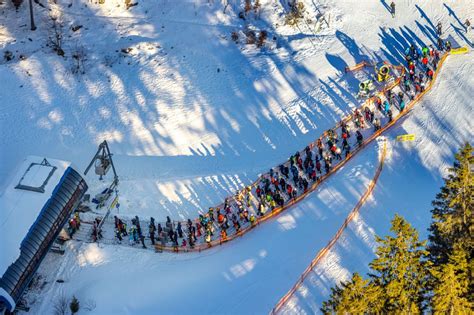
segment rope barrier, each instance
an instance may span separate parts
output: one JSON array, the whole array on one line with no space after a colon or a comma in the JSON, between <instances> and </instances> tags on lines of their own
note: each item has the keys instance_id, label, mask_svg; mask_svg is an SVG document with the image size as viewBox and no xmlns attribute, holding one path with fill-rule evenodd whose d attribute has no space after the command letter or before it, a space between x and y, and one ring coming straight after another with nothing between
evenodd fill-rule
<instances>
[{"instance_id":1,"label":"rope barrier","mask_svg":"<svg viewBox=\"0 0 474 315\"><path fill-rule=\"evenodd\" d=\"M401 112L389 122L371 135L359 146L347 155L346 158L334 166L330 171L323 175L306 190L300 195L295 198L290 199L285 205L273 209L261 217L256 219L254 223L241 229L240 231L228 236L224 239L215 239L207 243L196 244L192 247L175 245L171 246L164 244L155 244L155 249L158 253L164 251L177 253L182 252L199 252L230 241L247 233L256 226L270 219L304 199L307 195L317 189L321 183L344 165L356 154L370 143L381 134L390 128L400 119L408 114L414 106L431 88L435 80L440 69L449 53L445 53L439 61L437 69L434 73L433 78L424 91L419 93L407 106L405 111ZM392 83L381 90L374 96L366 100L359 108L360 111L369 104L373 103L376 98L400 84L401 78L405 73L405 69L402 65L398 66L391 65L387 61L383 63L400 71L400 76ZM341 122L348 123L355 115L349 114L338 123L330 130L323 132L322 136L308 145L312 149L317 142L317 140L327 136L329 131L334 131L341 126ZM367 61L363 61L354 67L348 68L348 71L354 71L366 66L374 66ZM253 183L248 186L251 189L256 187L269 174L263 174ZM223 208L224 202L214 207L215 208ZM235 201L236 195L234 195L228 199L232 199ZM188 221L181 221L184 227ZM283 165L288 164L288 161L284 161ZM193 221L197 222L198 218Z\"/></svg>"},{"instance_id":2,"label":"rope barrier","mask_svg":"<svg viewBox=\"0 0 474 315\"><path fill-rule=\"evenodd\" d=\"M155 251L160 252L164 251L173 252L199 252L230 241L245 234L258 225L277 215L302 200L310 193L314 191L323 181L336 172L356 154L381 134L393 126L400 119L409 113L422 96L430 90L438 74L439 70L443 64L448 54L444 54L438 63L438 67L433 76L433 80L431 80L425 90L417 95L407 106L405 111L400 112L399 114L377 131L368 136L363 143L362 143L345 156L347 157L335 165L326 174L322 175L301 194L292 198L290 197L283 206L275 208L263 215L263 217L257 218L254 223L241 227L241 231L237 231L223 239L215 239L207 243L193 244L192 246L180 245L168 245L165 243L159 243L154 245ZM374 99L387 91L387 90L392 89L400 83L401 80L399 76L393 83L387 86L371 98L367 99L358 109L360 110L365 106L374 105ZM264 179L268 179L269 173L267 173L259 176L257 180L246 188L253 188L258 185ZM405 72L404 66L394 66L384 61L384 63L400 71L402 76ZM321 139L331 131L335 133L337 128L342 124L338 123L335 127L324 132L319 139ZM341 122L348 122L355 116L351 114L343 118ZM226 199L236 201L237 195L243 192L238 190L237 194ZM318 140L316 140L307 146L312 150ZM173 221L174 223L181 222L182 226L186 226L187 221ZM362 66L374 66L367 62L362 62ZM221 208L225 203L223 203L214 208ZM286 160L282 165L286 165L290 162ZM197 217L193 222L200 222ZM250 192L250 197L255 198ZM360 69L360 67L352 67L355 68Z\"/></svg>"},{"instance_id":3,"label":"rope barrier","mask_svg":"<svg viewBox=\"0 0 474 315\"><path fill-rule=\"evenodd\" d=\"M278 313L285 304L294 294L302 284L304 280L319 262L323 259L340 237L349 224L360 210L375 187L383 167L386 154L386 143L385 141L381 159L376 173L369 185L366 191L354 208L349 214L342 225L338 230L336 234L324 248L320 250L310 264L304 271L292 288L280 299L271 312L272 315ZM437 68L429 85L425 90L416 96L406 109L405 114L401 113L391 122L385 128L389 128L395 124L398 120L412 110L416 103L431 89L444 62L449 54L448 52L441 57ZM356 66L350 69L360 69L361 68Z\"/></svg>"},{"instance_id":4,"label":"rope barrier","mask_svg":"<svg viewBox=\"0 0 474 315\"><path fill-rule=\"evenodd\" d=\"M271 314L276 314L281 308L294 294L303 283L305 279L316 265L318 263L323 259L340 237L349 224L353 219L359 211L362 206L363 206L375 187L376 185L382 170L386 156L386 140L384 143L381 158L377 169L375 174L373 178L369 184L366 191L361 197L356 205L353 209L348 215L339 229L335 235L323 249L321 249L302 274L299 279L287 293L283 296L272 310Z\"/></svg>"},{"instance_id":5,"label":"rope barrier","mask_svg":"<svg viewBox=\"0 0 474 315\"><path fill-rule=\"evenodd\" d=\"M355 155L381 134L391 128L400 119L408 114L419 100L423 96L429 91L437 76L437 74L448 54L445 54L439 61L437 69L433 75L433 79L423 92L421 92L407 105L406 109L397 116L366 139L360 146L355 149L344 159L332 168L329 172L324 175L309 188L300 195L288 201L285 205L276 208L266 213L263 217L256 219L255 224L247 226L236 233L228 236L225 240L221 239L217 239L204 244L197 244L192 247L171 246L160 244L155 244L155 249L158 253L164 251L177 253L184 252L199 252L230 241L247 233L256 226L270 219L304 199L307 195L317 189L322 182L333 174L349 161ZM363 109L368 104L372 103L378 97L399 84L405 71L404 66L395 66L391 65L387 62L384 63L400 71L401 75L391 84L387 86L372 97L366 100L359 108L359 110ZM255 182L247 187L255 188L264 178L266 174L258 178ZM365 66L374 66L365 61L353 68L359 69ZM351 114L342 119L343 122L347 122L354 118ZM330 130L335 131L340 127L341 123L337 123L335 127ZM312 148L316 144L316 140L308 145ZM329 131L325 131L320 138L327 135ZM223 207L223 203L214 208ZM187 222L183 220L183 225Z\"/></svg>"},{"instance_id":6,"label":"rope barrier","mask_svg":"<svg viewBox=\"0 0 474 315\"><path fill-rule=\"evenodd\" d=\"M267 213L262 217L257 219L255 224L247 226L236 233L228 236L225 240L219 239L203 244L197 244L192 247L172 246L157 244L155 246L156 251L160 252L164 251L177 253L182 252L199 252L230 241L245 234L258 225L277 215L302 200L310 193L317 189L322 182L339 169L353 157L357 153L374 140L378 136L393 125L395 121L399 119L407 111L397 116L392 122L387 124L369 137L364 143L355 149L344 159L336 165L327 173L319 178L321 179L314 183L304 192L295 198L291 199L282 207L278 207ZM400 71L400 76L392 83L381 90L375 95L364 102L359 108L360 111L368 104L373 103L376 98L382 95L388 90L392 89L400 83L402 77L406 69L402 66L393 66L386 62L384 63ZM255 188L264 178L266 174L259 177L255 182L247 187ZM340 121L347 123L355 117L351 113ZM315 146L318 138L308 145L311 149ZM331 129L334 133L341 125L341 122ZM328 135L328 131L324 131L320 138L322 138ZM374 66L369 63L364 61L362 66ZM223 203L213 208L223 208ZM186 225L186 221L182 221L182 225ZM287 160L285 162L280 164L287 164ZM300 151L302 154L304 151Z\"/></svg>"}]
</instances>

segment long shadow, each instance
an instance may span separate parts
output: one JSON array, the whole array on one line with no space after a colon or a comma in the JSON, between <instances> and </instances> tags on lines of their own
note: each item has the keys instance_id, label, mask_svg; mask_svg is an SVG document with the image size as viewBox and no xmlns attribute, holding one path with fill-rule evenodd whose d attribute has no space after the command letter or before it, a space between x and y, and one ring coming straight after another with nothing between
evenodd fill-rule
<instances>
[{"instance_id":1,"label":"long shadow","mask_svg":"<svg viewBox=\"0 0 474 315\"><path fill-rule=\"evenodd\" d=\"M436 34L436 28L434 24L433 24L431 20L423 10L422 8L417 5L415 5L415 6L420 13L421 17L425 19L427 21L431 28L431 32L435 34Z\"/></svg>"},{"instance_id":2,"label":"long shadow","mask_svg":"<svg viewBox=\"0 0 474 315\"><path fill-rule=\"evenodd\" d=\"M343 32L339 30L336 31L336 36L341 42L348 50L353 57L355 59L356 63L369 59L369 56L365 53L363 53L360 47L356 44L355 40Z\"/></svg>"},{"instance_id":3,"label":"long shadow","mask_svg":"<svg viewBox=\"0 0 474 315\"><path fill-rule=\"evenodd\" d=\"M464 40L470 47L474 47L474 42L471 42L465 35L465 28L461 28L454 26L451 22L450 24L458 36Z\"/></svg>"},{"instance_id":4,"label":"long shadow","mask_svg":"<svg viewBox=\"0 0 474 315\"><path fill-rule=\"evenodd\" d=\"M443 5L448 11L449 16L453 16L458 23L461 27L462 28L464 28L465 27L463 23L459 18L455 12L445 3L443 3Z\"/></svg>"},{"instance_id":5,"label":"long shadow","mask_svg":"<svg viewBox=\"0 0 474 315\"><path fill-rule=\"evenodd\" d=\"M343 73L345 68L348 66L344 59L343 59L339 56L326 53L326 58L328 61L338 72Z\"/></svg>"},{"instance_id":6,"label":"long shadow","mask_svg":"<svg viewBox=\"0 0 474 315\"><path fill-rule=\"evenodd\" d=\"M431 29L421 24L417 21L415 22L418 27L427 38L429 38L432 43L433 44L437 44L437 34Z\"/></svg>"},{"instance_id":7,"label":"long shadow","mask_svg":"<svg viewBox=\"0 0 474 315\"><path fill-rule=\"evenodd\" d=\"M271 107L280 106L276 97L281 89L280 82L265 76L271 68L267 63L257 63L239 50L233 43L224 43L214 39L218 37L218 30L199 29L194 32L205 31L209 40L209 51L230 51L225 54L211 54L206 58L200 58L199 51L190 56L186 49L188 44L171 39L155 37L160 31L160 24L166 30L169 26L166 22L144 23L152 29L151 35L138 36L127 32L121 33L112 20L98 17L92 7L77 8L73 5L72 10L102 26L102 36L106 35L112 43L106 51L98 42L97 52L90 51L94 57L101 55L101 49L115 59L100 75L92 68L79 82L67 74L67 80L60 80L52 58L39 59L42 75L55 79L46 88L52 99L44 101L42 89L34 88L26 103L34 104L35 120L48 119L51 110L59 109L65 120L49 129L40 129L36 125L38 138L51 140L41 140L44 148L53 148L47 154L73 159L81 168L88 163L89 156L86 152L94 152L97 140L107 138L117 156L117 166L123 170L123 177L135 177L145 172L144 177L163 178L195 173L197 164L199 169L209 169L208 164L214 164L219 172L231 174L239 171L235 166L235 159L253 166L245 181L253 180L258 173L286 159L288 155L301 148L301 143L308 143L313 140L314 130L328 126L336 120L336 115L321 115L308 103L299 113L291 113L283 107L279 113ZM287 51L288 59L275 54L269 57L280 73L284 81L300 99L309 100L307 94L308 88L320 84L317 77L293 59L294 52L287 39L281 40L280 51ZM184 135L191 135L190 139L195 139L212 134L217 135L216 145L206 145L206 141L198 141L187 144L188 153L174 152L179 145L176 135L168 132L167 117L171 115L193 115L193 112L204 112L194 120L201 120L199 125L176 125ZM149 57L143 57L138 47L149 44L161 47ZM159 83L174 84L182 91L182 99ZM185 23L174 23L173 32L193 32ZM84 111L89 112L91 106L97 106L97 114L84 120ZM128 54L120 54L120 49L133 46L135 50ZM262 25L271 33L275 33L273 26L262 20ZM218 80L210 81L209 77L215 75L217 67L221 69ZM175 101L185 104L179 109L173 110ZM62 139L58 145L52 145L56 138ZM258 80L262 83L259 89L253 83ZM195 60L206 60L205 64L197 64ZM335 107L346 106L341 100ZM154 64L163 62L162 70ZM66 12L69 7L65 5L60 8ZM325 107L326 112L332 112L332 108ZM96 83L98 92L93 91ZM63 132L65 127L70 136ZM35 153L46 154L45 150ZM101 75L108 77L107 82Z\"/></svg>"},{"instance_id":8,"label":"long shadow","mask_svg":"<svg viewBox=\"0 0 474 315\"><path fill-rule=\"evenodd\" d=\"M389 5L387 4L385 0L380 0L381 3L389 13L391 13L391 9Z\"/></svg>"}]
</instances>

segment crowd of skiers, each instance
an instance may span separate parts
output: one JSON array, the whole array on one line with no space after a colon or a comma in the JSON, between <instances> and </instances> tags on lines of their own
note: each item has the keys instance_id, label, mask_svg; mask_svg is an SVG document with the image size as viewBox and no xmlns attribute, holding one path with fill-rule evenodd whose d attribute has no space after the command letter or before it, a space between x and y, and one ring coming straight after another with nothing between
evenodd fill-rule
<instances>
[{"instance_id":1,"label":"crowd of skiers","mask_svg":"<svg viewBox=\"0 0 474 315\"><path fill-rule=\"evenodd\" d=\"M154 218L150 218L147 237L153 246L157 242L163 245L176 247L193 248L196 243L210 243L214 240L223 242L228 240L229 234L235 235L241 232L242 228L253 227L258 223L258 217L264 216L267 212L286 204L291 200L295 199L308 189L324 175L329 173L337 163L350 155L353 148L361 146L365 140L361 131L373 127L374 132L382 128L382 118L385 117L388 122L392 120L394 106L401 112L405 110L407 102L423 91L432 78L440 60L440 52L431 45L420 48L413 44L405 50L406 70L400 81L401 92L395 93L390 89L385 91L384 100L377 96L373 98L375 105L372 110L369 106L355 110L352 116L352 123L341 121L338 130L329 130L312 145L306 147L304 151L296 153L290 157L288 161L271 170L260 178L256 185L246 187L234 196L226 198L224 204L220 207L211 208L206 212L193 221L189 219L184 222L173 222L168 216L164 224L154 222ZM141 244L145 248L145 232L141 228L139 219L137 216L131 220L131 225L127 230L127 224L115 216L115 236L119 241L128 236L130 244ZM446 43L442 49L450 49L450 44ZM348 142L352 136L355 141Z\"/></svg>"}]
</instances>

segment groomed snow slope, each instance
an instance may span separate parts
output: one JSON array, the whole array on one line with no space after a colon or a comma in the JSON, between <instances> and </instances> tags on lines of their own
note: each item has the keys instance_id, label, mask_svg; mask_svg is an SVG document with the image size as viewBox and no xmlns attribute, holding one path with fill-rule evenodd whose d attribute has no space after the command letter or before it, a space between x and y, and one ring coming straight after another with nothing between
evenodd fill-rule
<instances>
[{"instance_id":1,"label":"groomed snow slope","mask_svg":"<svg viewBox=\"0 0 474 315\"><path fill-rule=\"evenodd\" d=\"M354 271L365 275L368 271L368 263L373 259L376 246L375 235L383 236L389 234L390 221L397 212L417 228L422 239L427 239L427 229L431 220L431 202L443 184L442 177L447 175L447 169L452 166L454 154L464 142L471 141L474 134L474 124L473 120L474 104L468 96L474 94L474 78L469 75L474 69L472 55L449 56L432 91L401 125L395 128L387 134L388 139L393 139L400 134L412 133L416 135L416 141L409 143L392 142L390 157L380 177L371 199L360 210L358 218L351 223L331 251L314 270L294 296L282 309L282 313L293 314L310 314L318 311L323 301L327 299L334 284L349 279Z\"/></svg>"},{"instance_id":2,"label":"groomed snow slope","mask_svg":"<svg viewBox=\"0 0 474 315\"><path fill-rule=\"evenodd\" d=\"M460 21L474 14L470 1L446 1L446 5L431 1L404 1L399 3L397 19L391 19L382 1L325 1L334 23L319 36L302 36L288 29L274 28L279 47L261 52L238 46L220 37L241 26L242 22L235 17L222 16L219 1L213 6L194 6L167 1L154 4L141 3L129 11L124 11L108 0L106 9L92 5L82 8L80 2L74 2L71 9L76 13L70 23L88 24L79 38L87 48L90 59L87 74L77 79L69 73L69 63L49 53L39 32L32 34L17 26L18 16L6 12L7 36L22 39L25 43L3 44L28 54L28 60L0 65L2 111L0 115L0 186L16 161L29 154L48 155L70 160L85 168L96 146L105 136L111 144L122 180L121 214L153 215L159 220L168 214L185 217L222 200L229 191L256 178L257 174L275 165L312 140L355 105L349 87L339 84L337 73L346 66L376 55L393 63L401 62L401 53L409 43L433 40L432 28L440 19L460 44L467 42L456 30ZM266 313L293 284L318 250L330 239L363 192L377 162L377 146L371 145L303 203L239 240L202 254L183 255L157 254L122 247L72 244L65 257L48 256L40 271L49 283L41 290L33 288L27 296L34 314L51 313L51 302L62 292L69 296L74 294L82 301L95 300L97 314L138 313ZM436 86L403 125L389 134L391 138L400 133L417 133L416 144L393 144L392 161L384 170L375 191L375 201L361 211L360 219L353 226L362 237L346 236L320 270L321 276L308 285L308 298L295 301L293 310L312 313L326 296L328 288L354 271L362 271L372 258L373 232L387 234L389 221L395 212L401 213L423 232L429 221L429 204L441 183L440 176L452 161L452 154L461 142L472 137L473 54L449 58ZM118 57L114 50L132 46L138 52L132 56ZM282 22L281 15L270 13L265 23ZM101 19L98 15L124 15L128 18ZM18 14L27 15L24 5ZM88 30L105 30L99 34Z\"/></svg>"},{"instance_id":3,"label":"groomed snow slope","mask_svg":"<svg viewBox=\"0 0 474 315\"><path fill-rule=\"evenodd\" d=\"M226 196L306 145L356 105L352 90L337 79L343 67L368 58L383 58L395 63L402 62L401 50L410 43L433 38L430 28L438 20L443 20L447 32L453 33L462 44L466 41L453 30L460 27L457 20L474 14L468 1L446 1L446 7L431 1L399 2L397 19L391 19L384 5L376 1L305 1L309 16L316 16L314 4L319 4L331 24L315 34L309 31L302 35L295 29L283 27L282 4L274 1L261 1L264 9L260 20L250 19L250 24L269 31L272 38L262 52L253 46L237 45L230 40L230 32L243 29L245 23L237 17L238 5L231 5L224 16L221 2L196 1L196 5L185 2L142 3L128 11L124 11L122 2L110 0L103 6L77 1L58 1L58 5L46 3L51 9L62 12L66 30L72 25L84 25L78 32L68 31L65 46L69 54L78 46L84 48L87 54L86 75L76 76L70 73L73 58L62 59L45 46L49 28L45 22L48 11L36 7L38 30L32 33L18 21L27 19L28 10L23 5L18 13L7 7L1 11L6 16L3 23L4 47L14 52L17 59L0 67L2 111L0 115L0 160L0 185L15 163L28 154L46 155L74 161L81 170L85 168L100 142L107 138L114 154L121 181L121 214L153 216L160 221L166 216L186 218L219 202ZM100 184L90 177L90 193L98 192ZM120 53L121 48L134 48L129 54ZM27 60L18 61L19 54L27 55Z\"/></svg>"},{"instance_id":4,"label":"groomed snow slope","mask_svg":"<svg viewBox=\"0 0 474 315\"><path fill-rule=\"evenodd\" d=\"M289 287L315 252L327 242L327 236L332 234L365 190L378 164L378 144L371 144L364 153L354 159L336 175L339 180L329 180L310 198L281 216L262 225L240 239L205 252L179 255L166 253L155 254L148 251L119 246L70 243L67 256L61 263L60 272L47 279L53 283L45 288L40 302L35 305L34 311L40 314L48 313L52 306L50 302L62 289L68 296L73 292L82 302L92 298L97 304L96 314L121 314L125 313L152 314L180 314L265 313L271 309L280 292ZM57 268L57 263L49 266L45 263L43 268ZM54 283L56 279L64 279L65 283L60 284ZM52 274L46 271L41 274Z\"/></svg>"},{"instance_id":5,"label":"groomed snow slope","mask_svg":"<svg viewBox=\"0 0 474 315\"><path fill-rule=\"evenodd\" d=\"M189 314L203 313L210 314L266 314L284 293L290 288L313 257L330 239L366 188L377 164L376 145L370 145L366 150L347 165L318 191L287 213L259 227L241 239L200 254L151 254L147 251L122 247L71 243L66 257L60 262L44 264L42 272L50 283L43 289L41 299L34 304L33 313L42 314L51 311L50 300L62 292L67 295L75 294L82 301L94 300L97 306L93 313L100 314L134 313ZM318 311L321 301L326 298L330 288L335 282L346 278L354 271L365 272L368 262L373 258L374 234L384 235L388 232L390 220L396 212L401 214L420 230L421 235L425 238L429 219L430 201L442 183L440 177L452 162L452 155L461 143L472 136L472 126L467 118L474 108L469 100L463 97L474 85L472 81L456 82L460 78L474 70L467 56L450 57L440 75L440 80L427 97L401 125L388 133L388 140L399 134L416 133L416 142L403 144L391 142L388 160L372 197L331 253L322 261L315 274L306 281L304 289L284 310L289 313L309 314ZM453 140L443 137L445 131L451 136ZM54 283L58 278L66 281L62 284Z\"/></svg>"}]
</instances>

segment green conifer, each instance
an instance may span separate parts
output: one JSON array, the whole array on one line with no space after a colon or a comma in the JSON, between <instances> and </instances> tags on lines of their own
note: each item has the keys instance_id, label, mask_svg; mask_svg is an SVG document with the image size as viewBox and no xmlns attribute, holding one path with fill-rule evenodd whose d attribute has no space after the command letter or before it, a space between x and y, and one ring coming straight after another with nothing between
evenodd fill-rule
<instances>
[{"instance_id":1,"label":"green conifer","mask_svg":"<svg viewBox=\"0 0 474 315\"><path fill-rule=\"evenodd\" d=\"M455 248L453 252L449 257L448 262L437 267L432 270L432 274L434 279L434 283L433 297L431 301L432 310L436 313L445 314L468 314L473 309L473 305L467 300L468 288L468 265L467 256L464 250L459 246L455 245Z\"/></svg>"},{"instance_id":2,"label":"green conifer","mask_svg":"<svg viewBox=\"0 0 474 315\"><path fill-rule=\"evenodd\" d=\"M350 281L340 283L342 285L331 289L332 293L330 299L324 302L321 311L325 314L357 314L370 313L375 311L377 307L377 303L380 293L378 289L370 284L370 280L364 280L358 273L354 273Z\"/></svg>"},{"instance_id":3,"label":"green conifer","mask_svg":"<svg viewBox=\"0 0 474 315\"><path fill-rule=\"evenodd\" d=\"M371 275L372 283L381 289L382 293L381 298L384 304L382 312L386 312L419 313L424 307L423 301L426 290L426 285L428 278L427 268L431 264L424 259L428 253L424 248L426 242L419 241L418 236L418 232L406 221L401 217L396 214L392 222L391 230L395 236L387 236L383 239L379 237L376 238L379 245L376 252L377 256L370 264L371 269L376 273Z\"/></svg>"},{"instance_id":4,"label":"green conifer","mask_svg":"<svg viewBox=\"0 0 474 315\"><path fill-rule=\"evenodd\" d=\"M472 168L474 164L473 149L468 142L455 156L455 161L453 167L449 169L449 175L445 180L445 184L433 202L432 217L433 221L429 229L431 233L429 240L430 242L428 248L430 252L430 257L436 265L447 262L449 256L452 252L454 243L460 244L468 253L472 253L473 247L473 241L472 236L474 232L472 213L473 207L473 185Z\"/></svg>"}]
</instances>

